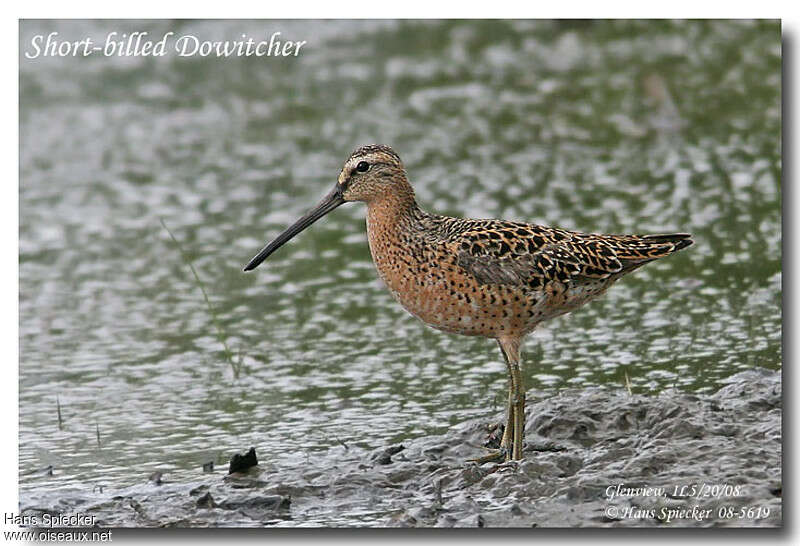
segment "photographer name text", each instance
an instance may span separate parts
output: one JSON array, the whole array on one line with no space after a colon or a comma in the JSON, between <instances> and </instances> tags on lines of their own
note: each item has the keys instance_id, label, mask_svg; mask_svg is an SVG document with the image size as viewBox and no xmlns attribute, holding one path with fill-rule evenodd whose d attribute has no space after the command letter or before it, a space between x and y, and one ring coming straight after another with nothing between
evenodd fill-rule
<instances>
[{"instance_id":1,"label":"photographer name text","mask_svg":"<svg viewBox=\"0 0 800 546\"><path fill-rule=\"evenodd\" d=\"M242 33L241 39L227 40L204 40L192 34L177 35L173 32L168 32L160 37L151 37L148 32L135 32L127 33L109 32L103 41L98 42L89 37L78 40L62 40L57 32L52 32L46 35L38 34L31 38L29 46L24 53L26 59L36 59L42 57L88 57L92 55L110 57L164 57L171 53L183 57L297 57L308 41L295 41L282 39L281 32L275 32L262 38L254 38Z\"/></svg>"}]
</instances>

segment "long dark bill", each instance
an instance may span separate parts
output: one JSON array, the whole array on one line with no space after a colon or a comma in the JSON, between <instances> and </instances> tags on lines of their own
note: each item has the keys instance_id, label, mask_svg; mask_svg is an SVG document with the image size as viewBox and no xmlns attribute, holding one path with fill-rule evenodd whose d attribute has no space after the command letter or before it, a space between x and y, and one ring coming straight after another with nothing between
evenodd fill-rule
<instances>
[{"instance_id":1,"label":"long dark bill","mask_svg":"<svg viewBox=\"0 0 800 546\"><path fill-rule=\"evenodd\" d=\"M316 221L344 203L345 202L341 193L341 186L338 185L327 195L322 200L317 206L302 217L284 231L268 244L250 260L243 270L246 272L254 269L276 250L284 244Z\"/></svg>"}]
</instances>

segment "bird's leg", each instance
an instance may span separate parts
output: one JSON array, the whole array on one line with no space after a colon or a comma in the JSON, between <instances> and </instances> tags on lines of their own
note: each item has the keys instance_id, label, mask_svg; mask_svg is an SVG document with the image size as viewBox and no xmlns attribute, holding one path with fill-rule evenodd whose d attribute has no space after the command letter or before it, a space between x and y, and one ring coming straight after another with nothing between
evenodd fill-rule
<instances>
[{"instance_id":1,"label":"bird's leg","mask_svg":"<svg viewBox=\"0 0 800 546\"><path fill-rule=\"evenodd\" d=\"M509 378L508 387L508 399L506 409L506 420L503 435L500 444L500 449L505 453L510 452L511 446L511 442L513 441L514 419L514 412L515 410L513 401L514 401L513 387L510 376Z\"/></svg>"},{"instance_id":2,"label":"bird's leg","mask_svg":"<svg viewBox=\"0 0 800 546\"><path fill-rule=\"evenodd\" d=\"M513 392L510 377L509 379L509 385L508 400L506 416L506 422L500 445L500 449L493 449L486 455L468 460L475 463L482 464L489 462L502 462L507 461L512 448L513 434L514 413L513 396Z\"/></svg>"},{"instance_id":3,"label":"bird's leg","mask_svg":"<svg viewBox=\"0 0 800 546\"><path fill-rule=\"evenodd\" d=\"M518 361L512 364L516 378L515 384L516 390L514 394L514 421L513 448L511 454L511 460L523 460L522 450L523 450L525 419L525 391L522 382L521 370Z\"/></svg>"},{"instance_id":4,"label":"bird's leg","mask_svg":"<svg viewBox=\"0 0 800 546\"><path fill-rule=\"evenodd\" d=\"M489 462L502 462L507 461L512 457L513 444L515 436L516 422L516 395L517 389L516 384L516 380L511 361L508 357L502 343L498 339L498 342L506 364L508 373L508 393L506 411L506 420L499 450L493 450L488 454L484 456L469 460L481 464Z\"/></svg>"},{"instance_id":5,"label":"bird's leg","mask_svg":"<svg viewBox=\"0 0 800 546\"><path fill-rule=\"evenodd\" d=\"M508 373L508 389L509 387L506 416L506 422L500 446L500 451L506 461L511 454L516 422L515 415L515 402L516 384L511 362L503 347L502 343L498 340L498 344L501 350Z\"/></svg>"},{"instance_id":6,"label":"bird's leg","mask_svg":"<svg viewBox=\"0 0 800 546\"><path fill-rule=\"evenodd\" d=\"M507 460L522 460L523 456L523 452L525 417L524 409L525 405L525 391L523 383L520 365L520 338L501 338L498 340L502 351L508 363L511 379L513 413L513 418L512 449L507 455Z\"/></svg>"}]
</instances>

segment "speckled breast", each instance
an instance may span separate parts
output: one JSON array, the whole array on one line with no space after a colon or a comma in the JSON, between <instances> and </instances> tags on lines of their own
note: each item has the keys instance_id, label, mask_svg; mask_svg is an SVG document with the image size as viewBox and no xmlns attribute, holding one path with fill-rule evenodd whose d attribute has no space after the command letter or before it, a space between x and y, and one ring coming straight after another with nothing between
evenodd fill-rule
<instances>
[{"instance_id":1,"label":"speckled breast","mask_svg":"<svg viewBox=\"0 0 800 546\"><path fill-rule=\"evenodd\" d=\"M545 294L527 294L513 288L497 285L481 285L458 265L455 250L446 244L434 244L415 234L386 230L379 224L371 223L368 218L367 227L370 250L379 274L395 298L410 313L432 327L452 333L490 337L527 333L546 317Z\"/></svg>"}]
</instances>

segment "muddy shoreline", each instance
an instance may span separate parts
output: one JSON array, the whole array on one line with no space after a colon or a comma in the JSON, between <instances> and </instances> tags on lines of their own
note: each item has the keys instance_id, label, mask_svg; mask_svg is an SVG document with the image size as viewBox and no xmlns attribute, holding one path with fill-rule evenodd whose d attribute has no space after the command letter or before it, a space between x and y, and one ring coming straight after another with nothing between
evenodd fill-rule
<instances>
[{"instance_id":1,"label":"muddy shoreline","mask_svg":"<svg viewBox=\"0 0 800 546\"><path fill-rule=\"evenodd\" d=\"M274 526L507 527L780 526L782 522L781 441L781 372L756 369L732 376L724 387L710 396L668 390L657 396L631 395L624 390L599 387L565 390L557 394L529 391L525 460L518 464L478 466L464 461L479 454L500 416L463 423L440 436L428 436L371 451L345 446L290 468L275 468L268 463L268 454L259 453L261 464L245 473L228 476L222 467L189 483L147 482L107 494L70 492L20 499L22 515L91 513L98 527L251 527Z\"/></svg>"}]
</instances>

